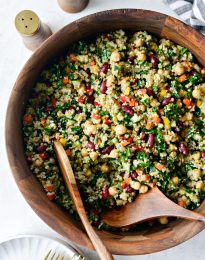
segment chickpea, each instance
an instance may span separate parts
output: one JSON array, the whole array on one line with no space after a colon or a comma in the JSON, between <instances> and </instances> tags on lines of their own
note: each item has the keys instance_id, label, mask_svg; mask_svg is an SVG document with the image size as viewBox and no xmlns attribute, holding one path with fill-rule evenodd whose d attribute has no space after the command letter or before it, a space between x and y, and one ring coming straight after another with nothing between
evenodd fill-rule
<instances>
[{"instance_id":1,"label":"chickpea","mask_svg":"<svg viewBox=\"0 0 205 260\"><path fill-rule=\"evenodd\" d=\"M139 38L135 40L134 43L136 47L142 47L144 43L144 40L140 38Z\"/></svg>"},{"instance_id":2,"label":"chickpea","mask_svg":"<svg viewBox=\"0 0 205 260\"><path fill-rule=\"evenodd\" d=\"M201 174L201 170L199 169L194 169L189 171L188 170L188 174L191 180L198 180L200 178Z\"/></svg>"},{"instance_id":3,"label":"chickpea","mask_svg":"<svg viewBox=\"0 0 205 260\"><path fill-rule=\"evenodd\" d=\"M203 181L197 181L196 184L196 188L202 190L204 190L204 185Z\"/></svg>"},{"instance_id":4,"label":"chickpea","mask_svg":"<svg viewBox=\"0 0 205 260\"><path fill-rule=\"evenodd\" d=\"M52 156L49 160L49 161L51 164L55 164L55 160Z\"/></svg>"},{"instance_id":5,"label":"chickpea","mask_svg":"<svg viewBox=\"0 0 205 260\"><path fill-rule=\"evenodd\" d=\"M151 106L154 107L158 106L159 104L157 100L156 99L152 99L150 103Z\"/></svg>"},{"instance_id":6,"label":"chickpea","mask_svg":"<svg viewBox=\"0 0 205 260\"><path fill-rule=\"evenodd\" d=\"M146 57L147 58L145 53L139 53L138 56L138 60L142 61L146 61Z\"/></svg>"},{"instance_id":7,"label":"chickpea","mask_svg":"<svg viewBox=\"0 0 205 260\"><path fill-rule=\"evenodd\" d=\"M89 136L92 134L95 134L97 131L97 126L92 124L86 124L85 126L84 133Z\"/></svg>"},{"instance_id":8,"label":"chickpea","mask_svg":"<svg viewBox=\"0 0 205 260\"><path fill-rule=\"evenodd\" d=\"M173 150L170 154L170 155L171 158L175 158L177 155L178 154L174 151Z\"/></svg>"},{"instance_id":9,"label":"chickpea","mask_svg":"<svg viewBox=\"0 0 205 260\"><path fill-rule=\"evenodd\" d=\"M139 193L146 193L148 190L148 186L144 185L141 185L140 190L139 188Z\"/></svg>"},{"instance_id":10,"label":"chickpea","mask_svg":"<svg viewBox=\"0 0 205 260\"><path fill-rule=\"evenodd\" d=\"M111 186L110 188L109 186L109 190L108 188L109 193L111 196L115 196L118 192L117 188L113 186Z\"/></svg>"},{"instance_id":11,"label":"chickpea","mask_svg":"<svg viewBox=\"0 0 205 260\"><path fill-rule=\"evenodd\" d=\"M124 118L122 114L122 113L119 112L117 115L117 119L120 121L122 121Z\"/></svg>"},{"instance_id":12,"label":"chickpea","mask_svg":"<svg viewBox=\"0 0 205 260\"><path fill-rule=\"evenodd\" d=\"M91 152L89 156L90 156L90 157L94 162L98 157L98 153L96 152Z\"/></svg>"},{"instance_id":13,"label":"chickpea","mask_svg":"<svg viewBox=\"0 0 205 260\"><path fill-rule=\"evenodd\" d=\"M189 112L185 114L186 120L191 121L193 118L193 114Z\"/></svg>"},{"instance_id":14,"label":"chickpea","mask_svg":"<svg viewBox=\"0 0 205 260\"><path fill-rule=\"evenodd\" d=\"M117 125L115 128L115 130L116 134L121 135L125 134L127 132L127 128L123 125Z\"/></svg>"},{"instance_id":15,"label":"chickpea","mask_svg":"<svg viewBox=\"0 0 205 260\"><path fill-rule=\"evenodd\" d=\"M140 182L135 181L131 181L130 185L133 189L138 190L139 190L141 186Z\"/></svg>"},{"instance_id":16,"label":"chickpea","mask_svg":"<svg viewBox=\"0 0 205 260\"><path fill-rule=\"evenodd\" d=\"M85 176L88 177L92 175L92 171L89 169L85 172Z\"/></svg>"},{"instance_id":17,"label":"chickpea","mask_svg":"<svg viewBox=\"0 0 205 260\"><path fill-rule=\"evenodd\" d=\"M184 66L180 63L176 63L178 64L174 65L173 70L175 73L176 74L180 76L180 75L184 74L185 71Z\"/></svg>"},{"instance_id":18,"label":"chickpea","mask_svg":"<svg viewBox=\"0 0 205 260\"><path fill-rule=\"evenodd\" d=\"M88 156L88 152L87 149L83 148L81 151L82 156L84 157Z\"/></svg>"},{"instance_id":19,"label":"chickpea","mask_svg":"<svg viewBox=\"0 0 205 260\"><path fill-rule=\"evenodd\" d=\"M158 73L159 75L163 75L164 74L164 70L160 69L158 69Z\"/></svg>"},{"instance_id":20,"label":"chickpea","mask_svg":"<svg viewBox=\"0 0 205 260\"><path fill-rule=\"evenodd\" d=\"M37 167L41 167L43 163L43 161L39 159L38 159L34 161L34 166Z\"/></svg>"},{"instance_id":21,"label":"chickpea","mask_svg":"<svg viewBox=\"0 0 205 260\"><path fill-rule=\"evenodd\" d=\"M173 176L175 177L172 177L172 181L175 186L177 186L179 183L179 178L177 176Z\"/></svg>"},{"instance_id":22,"label":"chickpea","mask_svg":"<svg viewBox=\"0 0 205 260\"><path fill-rule=\"evenodd\" d=\"M160 217L159 220L160 224L164 225L168 224L168 218L166 217Z\"/></svg>"},{"instance_id":23,"label":"chickpea","mask_svg":"<svg viewBox=\"0 0 205 260\"><path fill-rule=\"evenodd\" d=\"M110 153L109 157L112 158L118 158L118 153L117 149L113 149Z\"/></svg>"},{"instance_id":24,"label":"chickpea","mask_svg":"<svg viewBox=\"0 0 205 260\"><path fill-rule=\"evenodd\" d=\"M121 57L120 53L118 51L114 51L114 53L113 51L110 57L110 61L112 62L116 62L120 61Z\"/></svg>"},{"instance_id":25,"label":"chickpea","mask_svg":"<svg viewBox=\"0 0 205 260\"><path fill-rule=\"evenodd\" d=\"M107 164L103 164L102 166L101 164L101 171L104 173L108 173L110 170L109 166Z\"/></svg>"},{"instance_id":26,"label":"chickpea","mask_svg":"<svg viewBox=\"0 0 205 260\"><path fill-rule=\"evenodd\" d=\"M197 87L196 86L192 93L192 96L197 99L200 99L202 95L201 90Z\"/></svg>"}]
</instances>

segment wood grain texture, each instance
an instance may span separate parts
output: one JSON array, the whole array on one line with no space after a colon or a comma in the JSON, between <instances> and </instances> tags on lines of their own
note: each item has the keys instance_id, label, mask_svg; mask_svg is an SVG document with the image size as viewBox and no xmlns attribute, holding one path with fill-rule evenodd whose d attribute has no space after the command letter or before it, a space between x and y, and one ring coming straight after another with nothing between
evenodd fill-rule
<instances>
[{"instance_id":1,"label":"wood grain texture","mask_svg":"<svg viewBox=\"0 0 205 260\"><path fill-rule=\"evenodd\" d=\"M47 199L43 189L36 178L31 174L24 155L22 132L22 118L25 106L30 94L30 92L38 77L42 69L52 58L56 56L66 48L73 43L84 38L90 37L100 32L104 32L122 28L129 31L146 30L159 36L166 37L185 46L196 56L203 66L205 66L205 38L199 33L190 27L179 21L163 14L144 10L126 9L99 12L82 18L68 25L53 35L41 45L24 66L13 88L7 110L5 131L7 152L10 165L17 184L26 199L33 209L45 222L62 235L68 239L83 246L93 249L92 245L80 223L75 222L69 214ZM200 223L192 222L185 220L178 220L170 223L165 227L153 227L143 231L135 232L116 233L104 231L96 231L110 251L115 254L123 254L128 255L152 253L175 246L192 237L204 229L204 225ZM205 201L197 211L205 215Z\"/></svg>"},{"instance_id":2,"label":"wood grain texture","mask_svg":"<svg viewBox=\"0 0 205 260\"><path fill-rule=\"evenodd\" d=\"M55 140L54 145L59 165L67 188L71 196L77 211L85 229L101 260L114 260L113 256L112 256L103 243L97 234L92 227L89 221L82 201L77 185L74 174L67 155L61 143Z\"/></svg>"},{"instance_id":3,"label":"wood grain texture","mask_svg":"<svg viewBox=\"0 0 205 260\"><path fill-rule=\"evenodd\" d=\"M126 227L138 223L156 218L163 217L163 216L170 217L175 217L198 221L205 224L205 216L197 212L191 211L181 207L169 199L156 187L156 186L144 194L139 194L133 203L129 203L122 207L117 208L106 212L101 216L104 222L113 227Z\"/></svg>"}]
</instances>

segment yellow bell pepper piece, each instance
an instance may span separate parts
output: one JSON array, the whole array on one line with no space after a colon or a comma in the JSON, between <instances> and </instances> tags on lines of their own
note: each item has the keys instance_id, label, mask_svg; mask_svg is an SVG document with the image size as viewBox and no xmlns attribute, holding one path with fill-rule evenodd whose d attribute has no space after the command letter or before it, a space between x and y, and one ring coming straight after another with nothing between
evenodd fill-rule
<instances>
[{"instance_id":1,"label":"yellow bell pepper piece","mask_svg":"<svg viewBox=\"0 0 205 260\"><path fill-rule=\"evenodd\" d=\"M167 93L167 90L166 89L162 89L160 92L160 97L165 97Z\"/></svg>"},{"instance_id":2,"label":"yellow bell pepper piece","mask_svg":"<svg viewBox=\"0 0 205 260\"><path fill-rule=\"evenodd\" d=\"M202 105L202 101L201 100L197 100L197 104L196 102L198 108L199 107Z\"/></svg>"},{"instance_id":3,"label":"yellow bell pepper piece","mask_svg":"<svg viewBox=\"0 0 205 260\"><path fill-rule=\"evenodd\" d=\"M164 117L163 120L165 128L166 129L170 129L170 120L166 117Z\"/></svg>"},{"instance_id":4,"label":"yellow bell pepper piece","mask_svg":"<svg viewBox=\"0 0 205 260\"><path fill-rule=\"evenodd\" d=\"M63 138L59 138L61 139L59 140L62 145L65 146L67 142L67 140Z\"/></svg>"}]
</instances>

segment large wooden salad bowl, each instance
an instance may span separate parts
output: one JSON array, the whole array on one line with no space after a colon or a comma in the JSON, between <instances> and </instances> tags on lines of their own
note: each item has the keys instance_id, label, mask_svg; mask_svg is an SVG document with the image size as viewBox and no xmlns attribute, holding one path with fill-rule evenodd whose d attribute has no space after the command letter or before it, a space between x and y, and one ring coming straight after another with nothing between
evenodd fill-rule
<instances>
[{"instance_id":1,"label":"large wooden salad bowl","mask_svg":"<svg viewBox=\"0 0 205 260\"><path fill-rule=\"evenodd\" d=\"M145 30L160 37L166 37L187 48L195 55L200 63L205 67L205 37L195 30L176 19L160 13L145 10L125 9L100 12L90 15L80 19L66 26L48 39L41 46L31 57L25 65L20 74L14 86L9 102L6 119L6 144L9 161L14 177L19 188L27 201L40 218L46 222L51 227L66 238L80 245L93 249L92 245L80 223L74 221L69 214L54 203L48 200L41 185L29 169L24 153L22 133L22 117L31 89L43 68L54 57L70 45L75 42L84 38L91 37L102 32L118 29L122 29L130 31ZM205 227L203 224L185 220L176 220L171 222L166 226L156 226L148 228L138 232L112 233L104 231L97 231L99 235L111 252L115 254L131 255L136 254L145 254L160 251L177 245L199 233ZM204 201L198 211L205 214L205 203Z\"/></svg>"}]
</instances>

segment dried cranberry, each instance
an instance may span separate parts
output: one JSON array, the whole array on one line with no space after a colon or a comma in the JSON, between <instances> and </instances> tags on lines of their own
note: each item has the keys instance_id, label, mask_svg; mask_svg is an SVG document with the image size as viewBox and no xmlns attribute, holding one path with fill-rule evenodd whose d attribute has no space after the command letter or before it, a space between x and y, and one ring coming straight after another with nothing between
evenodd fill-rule
<instances>
[{"instance_id":1,"label":"dried cranberry","mask_svg":"<svg viewBox=\"0 0 205 260\"><path fill-rule=\"evenodd\" d=\"M145 132L141 132L140 135L140 140L145 140L146 136Z\"/></svg>"},{"instance_id":2,"label":"dried cranberry","mask_svg":"<svg viewBox=\"0 0 205 260\"><path fill-rule=\"evenodd\" d=\"M189 73L190 75L194 75L198 73L195 69L191 70Z\"/></svg>"},{"instance_id":3,"label":"dried cranberry","mask_svg":"<svg viewBox=\"0 0 205 260\"><path fill-rule=\"evenodd\" d=\"M179 152L185 155L187 155L189 152L188 148L182 141L179 145Z\"/></svg>"},{"instance_id":4,"label":"dried cranberry","mask_svg":"<svg viewBox=\"0 0 205 260\"><path fill-rule=\"evenodd\" d=\"M91 142L88 142L87 147L88 148L92 150L95 150L95 144Z\"/></svg>"},{"instance_id":5,"label":"dried cranberry","mask_svg":"<svg viewBox=\"0 0 205 260\"><path fill-rule=\"evenodd\" d=\"M161 104L163 105L161 106L166 106L167 105L171 102L171 98L167 98L163 99L163 100Z\"/></svg>"},{"instance_id":6,"label":"dried cranberry","mask_svg":"<svg viewBox=\"0 0 205 260\"><path fill-rule=\"evenodd\" d=\"M149 89L145 89L147 90L146 93L148 96L153 96L154 94L155 93L151 90Z\"/></svg>"},{"instance_id":7,"label":"dried cranberry","mask_svg":"<svg viewBox=\"0 0 205 260\"><path fill-rule=\"evenodd\" d=\"M134 80L131 82L131 85L133 85L137 84L138 79L134 78L136 79L132 79Z\"/></svg>"},{"instance_id":8,"label":"dried cranberry","mask_svg":"<svg viewBox=\"0 0 205 260\"><path fill-rule=\"evenodd\" d=\"M45 110L46 112L50 112L54 110L54 106L47 106Z\"/></svg>"},{"instance_id":9,"label":"dried cranberry","mask_svg":"<svg viewBox=\"0 0 205 260\"><path fill-rule=\"evenodd\" d=\"M107 90L106 82L104 80L101 84L100 89L100 91L102 94L106 94L105 93Z\"/></svg>"},{"instance_id":10,"label":"dried cranberry","mask_svg":"<svg viewBox=\"0 0 205 260\"><path fill-rule=\"evenodd\" d=\"M60 189L56 189L55 192L56 197L57 196L60 195L61 192Z\"/></svg>"},{"instance_id":11,"label":"dried cranberry","mask_svg":"<svg viewBox=\"0 0 205 260\"><path fill-rule=\"evenodd\" d=\"M94 97L92 96L87 96L85 100L87 103L93 103L94 101Z\"/></svg>"},{"instance_id":12,"label":"dried cranberry","mask_svg":"<svg viewBox=\"0 0 205 260\"><path fill-rule=\"evenodd\" d=\"M88 74L90 74L90 69L88 68L84 71Z\"/></svg>"},{"instance_id":13,"label":"dried cranberry","mask_svg":"<svg viewBox=\"0 0 205 260\"><path fill-rule=\"evenodd\" d=\"M154 134L150 134L149 133L147 142L150 148L152 148L153 147L155 142L154 139Z\"/></svg>"},{"instance_id":14,"label":"dried cranberry","mask_svg":"<svg viewBox=\"0 0 205 260\"><path fill-rule=\"evenodd\" d=\"M68 110L75 110L75 107L71 105L72 106L69 106Z\"/></svg>"},{"instance_id":15,"label":"dried cranberry","mask_svg":"<svg viewBox=\"0 0 205 260\"><path fill-rule=\"evenodd\" d=\"M138 177L138 173L137 175L136 171L133 171L133 173L132 171L130 175L132 179L136 179Z\"/></svg>"},{"instance_id":16,"label":"dried cranberry","mask_svg":"<svg viewBox=\"0 0 205 260\"><path fill-rule=\"evenodd\" d=\"M151 54L150 57L150 61L152 65L152 68L157 69L158 67L158 61L157 57L153 54Z\"/></svg>"},{"instance_id":17,"label":"dried cranberry","mask_svg":"<svg viewBox=\"0 0 205 260\"><path fill-rule=\"evenodd\" d=\"M39 145L36 149L38 153L43 153L47 148L47 146L45 145Z\"/></svg>"},{"instance_id":18,"label":"dried cranberry","mask_svg":"<svg viewBox=\"0 0 205 260\"><path fill-rule=\"evenodd\" d=\"M125 182L123 182L121 186L122 186L122 189L126 189L128 186L129 185Z\"/></svg>"},{"instance_id":19,"label":"dried cranberry","mask_svg":"<svg viewBox=\"0 0 205 260\"><path fill-rule=\"evenodd\" d=\"M87 89L90 89L91 88L91 84L89 82L85 82L87 83L85 84Z\"/></svg>"},{"instance_id":20,"label":"dried cranberry","mask_svg":"<svg viewBox=\"0 0 205 260\"><path fill-rule=\"evenodd\" d=\"M78 114L82 113L82 109L79 108L76 110L77 114Z\"/></svg>"},{"instance_id":21,"label":"dried cranberry","mask_svg":"<svg viewBox=\"0 0 205 260\"><path fill-rule=\"evenodd\" d=\"M128 186L126 190L127 193L131 193L135 191L134 189L129 186Z\"/></svg>"},{"instance_id":22,"label":"dried cranberry","mask_svg":"<svg viewBox=\"0 0 205 260\"><path fill-rule=\"evenodd\" d=\"M47 159L48 158L48 154L44 152L39 154L42 159Z\"/></svg>"},{"instance_id":23,"label":"dried cranberry","mask_svg":"<svg viewBox=\"0 0 205 260\"><path fill-rule=\"evenodd\" d=\"M180 133L180 129L178 128L174 128L173 131L178 134Z\"/></svg>"},{"instance_id":24,"label":"dried cranberry","mask_svg":"<svg viewBox=\"0 0 205 260\"><path fill-rule=\"evenodd\" d=\"M86 93L88 96L92 96L94 90L90 88L88 89L86 89Z\"/></svg>"},{"instance_id":25,"label":"dried cranberry","mask_svg":"<svg viewBox=\"0 0 205 260\"><path fill-rule=\"evenodd\" d=\"M104 63L100 69L100 73L108 74L107 73L109 68L109 64L108 63Z\"/></svg>"},{"instance_id":26,"label":"dried cranberry","mask_svg":"<svg viewBox=\"0 0 205 260\"><path fill-rule=\"evenodd\" d=\"M132 56L133 57L129 57L127 60L128 62L133 63L136 57Z\"/></svg>"},{"instance_id":27,"label":"dried cranberry","mask_svg":"<svg viewBox=\"0 0 205 260\"><path fill-rule=\"evenodd\" d=\"M120 175L123 179L124 178L125 172L121 172Z\"/></svg>"},{"instance_id":28,"label":"dried cranberry","mask_svg":"<svg viewBox=\"0 0 205 260\"><path fill-rule=\"evenodd\" d=\"M134 111L131 107L123 105L122 108L122 110L126 113L130 115L134 115Z\"/></svg>"},{"instance_id":29,"label":"dried cranberry","mask_svg":"<svg viewBox=\"0 0 205 260\"><path fill-rule=\"evenodd\" d=\"M109 192L108 187L104 187L102 191L102 200L106 200L109 195Z\"/></svg>"},{"instance_id":30,"label":"dried cranberry","mask_svg":"<svg viewBox=\"0 0 205 260\"><path fill-rule=\"evenodd\" d=\"M202 151L201 153L201 157L204 158L205 158L205 151Z\"/></svg>"},{"instance_id":31,"label":"dried cranberry","mask_svg":"<svg viewBox=\"0 0 205 260\"><path fill-rule=\"evenodd\" d=\"M110 152L114 149L114 145L109 145L111 146L107 146L104 148L103 149L101 152L103 154L110 154Z\"/></svg>"},{"instance_id":32,"label":"dried cranberry","mask_svg":"<svg viewBox=\"0 0 205 260\"><path fill-rule=\"evenodd\" d=\"M84 104L85 101L83 96L80 96L77 100L78 103L83 104Z\"/></svg>"},{"instance_id":33,"label":"dried cranberry","mask_svg":"<svg viewBox=\"0 0 205 260\"><path fill-rule=\"evenodd\" d=\"M111 35L107 34L103 34L102 37L103 40L111 40Z\"/></svg>"}]
</instances>

